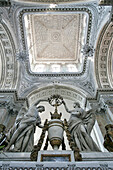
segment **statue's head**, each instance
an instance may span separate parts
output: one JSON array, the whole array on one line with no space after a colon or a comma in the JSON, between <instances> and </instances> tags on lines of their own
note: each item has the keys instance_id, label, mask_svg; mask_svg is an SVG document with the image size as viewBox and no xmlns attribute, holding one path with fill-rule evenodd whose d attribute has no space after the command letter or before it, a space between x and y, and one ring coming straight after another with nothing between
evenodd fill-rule
<instances>
[{"instance_id":1,"label":"statue's head","mask_svg":"<svg viewBox=\"0 0 113 170\"><path fill-rule=\"evenodd\" d=\"M36 107L38 111L38 112L42 112L45 111L45 107L43 106L40 106Z\"/></svg>"},{"instance_id":2,"label":"statue's head","mask_svg":"<svg viewBox=\"0 0 113 170\"><path fill-rule=\"evenodd\" d=\"M112 131L113 133L113 124L109 124L105 126L106 131L108 132Z\"/></svg>"},{"instance_id":3,"label":"statue's head","mask_svg":"<svg viewBox=\"0 0 113 170\"><path fill-rule=\"evenodd\" d=\"M80 104L77 102L76 101L73 105L74 108L80 108Z\"/></svg>"}]
</instances>

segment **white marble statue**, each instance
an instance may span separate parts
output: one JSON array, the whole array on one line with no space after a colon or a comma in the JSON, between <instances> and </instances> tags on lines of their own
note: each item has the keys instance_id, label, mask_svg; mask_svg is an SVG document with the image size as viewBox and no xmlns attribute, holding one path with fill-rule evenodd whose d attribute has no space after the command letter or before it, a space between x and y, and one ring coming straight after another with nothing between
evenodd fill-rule
<instances>
[{"instance_id":1,"label":"white marble statue","mask_svg":"<svg viewBox=\"0 0 113 170\"><path fill-rule=\"evenodd\" d=\"M73 138L73 139L80 151L100 151L99 149L91 137L90 134L95 122L95 118L93 112L95 111L91 109L92 110L87 111L83 110L80 106L79 103L74 103L74 109L72 110L68 110L68 109L64 101L63 102L63 103L67 112L72 114L71 115L70 118L68 122L69 126L69 130Z\"/></svg>"},{"instance_id":2,"label":"white marble statue","mask_svg":"<svg viewBox=\"0 0 113 170\"><path fill-rule=\"evenodd\" d=\"M40 127L44 127L41 124L41 120L39 115L39 111L40 112L46 111L45 110L44 106L38 106L34 105L29 108L27 112L26 109L27 108L22 108L19 113L16 119L15 123L11 129L10 130L7 136L9 140L9 144L7 148L7 151L26 152L28 152L32 151L34 143L34 134L36 126ZM13 144L14 146L13 150L12 148L11 150Z\"/></svg>"}]
</instances>

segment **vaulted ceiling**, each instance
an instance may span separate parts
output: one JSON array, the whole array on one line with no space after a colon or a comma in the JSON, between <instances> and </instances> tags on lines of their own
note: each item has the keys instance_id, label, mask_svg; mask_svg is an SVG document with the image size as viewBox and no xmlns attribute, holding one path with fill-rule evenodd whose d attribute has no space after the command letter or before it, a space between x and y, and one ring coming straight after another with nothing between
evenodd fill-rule
<instances>
[{"instance_id":1,"label":"vaulted ceiling","mask_svg":"<svg viewBox=\"0 0 113 170\"><path fill-rule=\"evenodd\" d=\"M28 0L24 1L18 0L11 0L12 6L5 8L1 8L0 39L0 53L1 67L1 72L0 76L1 80L1 89L4 90L10 90L9 89L17 91L17 95L20 97L25 97L37 89L43 89L43 86L51 87L51 83L53 86L58 85L65 86L75 90L79 89L80 92L88 97L95 97L96 93L98 89L112 89L113 85L112 69L113 71L112 62L113 55L112 50L112 20L110 17L111 6L99 6L99 0L94 0L79 1L65 0L61 1L57 0L46 0L40 1Z\"/></svg>"}]
</instances>

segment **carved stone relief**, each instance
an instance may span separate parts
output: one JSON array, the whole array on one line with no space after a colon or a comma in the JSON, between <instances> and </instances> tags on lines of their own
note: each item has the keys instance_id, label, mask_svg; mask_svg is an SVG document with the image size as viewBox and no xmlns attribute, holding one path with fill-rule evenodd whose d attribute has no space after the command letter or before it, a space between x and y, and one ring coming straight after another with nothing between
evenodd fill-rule
<instances>
[{"instance_id":1,"label":"carved stone relief","mask_svg":"<svg viewBox=\"0 0 113 170\"><path fill-rule=\"evenodd\" d=\"M27 80L25 79L22 80L21 78L21 81L18 86L20 86L18 88L18 92L19 96L25 95L26 91L30 91L28 90L32 89L33 84ZM38 84L37 85L38 87Z\"/></svg>"},{"instance_id":2,"label":"carved stone relief","mask_svg":"<svg viewBox=\"0 0 113 170\"><path fill-rule=\"evenodd\" d=\"M49 164L49 166L45 165L47 164L41 163L35 163L37 162L33 163L32 161L32 165L31 167L31 163L28 162L27 165L25 163L21 163L21 166L20 164L16 165L18 164L15 165L14 163L5 163L1 164L0 168L3 169L15 170L19 169L20 170L20 169L27 170L37 170L35 169L42 170L56 170L54 169L61 170L73 170L71 169L75 170L73 169L82 170L101 170L105 169L112 170L112 162L111 164L109 163L100 163L100 162L96 164L95 163L91 164L91 162L88 164L89 163L85 164L87 163L82 163L82 165L79 164L81 163L60 163L58 166L58 163L53 166L53 164Z\"/></svg>"},{"instance_id":3,"label":"carved stone relief","mask_svg":"<svg viewBox=\"0 0 113 170\"><path fill-rule=\"evenodd\" d=\"M62 96L64 98L70 99L71 100L80 102L82 106L84 105L85 101L85 94L81 93L83 92L79 92L75 89L72 89L68 87L57 85L55 86L50 86L42 88L32 91L33 92L29 95L28 96L28 101L30 105L31 105L37 102L37 100L45 98L47 99L49 97L54 94L58 94Z\"/></svg>"}]
</instances>

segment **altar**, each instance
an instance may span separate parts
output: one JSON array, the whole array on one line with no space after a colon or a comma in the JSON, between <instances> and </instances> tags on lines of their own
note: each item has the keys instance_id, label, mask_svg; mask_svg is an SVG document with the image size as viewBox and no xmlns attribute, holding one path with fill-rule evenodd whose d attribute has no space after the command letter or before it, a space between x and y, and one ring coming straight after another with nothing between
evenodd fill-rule
<instances>
[{"instance_id":1,"label":"altar","mask_svg":"<svg viewBox=\"0 0 113 170\"><path fill-rule=\"evenodd\" d=\"M80 170L112 170L113 164L113 153L99 153L95 152L89 153L85 153L81 152L80 154L82 155L82 161L74 161L73 158L69 161L55 160L55 155L58 156L58 152L54 153L52 152L54 151L50 151L49 154L53 155L53 159L48 161L43 159L43 162L41 156L41 155L46 157L47 159L48 152L46 151L41 151L41 153L39 153L39 156L37 161L31 161L30 158L30 153L4 153L6 154L1 153L0 156L0 168L4 170L29 170L27 169L34 170L77 170L75 169ZM69 154L70 151L67 151L64 153ZM61 155L61 152L65 154L61 151L59 151ZM65 160L65 157L64 158Z\"/></svg>"},{"instance_id":2,"label":"altar","mask_svg":"<svg viewBox=\"0 0 113 170\"><path fill-rule=\"evenodd\" d=\"M16 120L21 120L19 126L15 126L11 129L17 128L14 132L10 141L7 141L7 136L4 132L5 126L1 126L1 145L5 142L6 146L4 145L5 150L1 150L0 157L0 165L1 169L27 169L52 170L56 169L57 170L66 170L64 169L70 170L79 169L83 170L88 169L88 170L92 169L97 170L109 169L111 170L113 166L113 152L101 152L98 148L94 146L91 151L80 150L82 149L72 135L74 133L71 133L69 123L66 119L62 120L62 112L59 113L58 107L63 104L66 110L71 113L70 120L75 120L77 115L77 122L81 115L80 113L85 114L88 118L88 123L92 123L93 117L91 117L92 113L92 109L86 112L80 107L79 103L74 103L74 111L69 111L63 98L59 95L52 95L48 100L49 104L54 107L54 113L50 112L51 118L50 120L46 119L43 127L41 124L41 120L38 114L39 110L41 112L45 110L44 106L37 106L37 102L33 107L29 108L28 112L23 116L23 119L20 119L20 113ZM37 125L42 128L41 134L37 144L33 146L32 152L20 152L19 149L22 149L24 144L24 148L29 146L29 141L27 146L24 137L25 132L25 139L28 133L25 129L26 125L25 123L36 119L33 119L33 115L37 116L37 121L38 119ZM66 149L65 143L66 139L69 144L70 150ZM78 138L81 145L86 143ZM21 134L21 132L18 128L20 126L23 130ZM82 118L82 125L84 124L83 120L87 118ZM83 129L79 129L79 131L81 134ZM48 148L49 143L51 145L51 149ZM91 142L94 140L89 136L87 138L91 138ZM20 142L21 136L23 141L24 142ZM66 136L64 141L64 131ZM17 141L15 146L15 137ZM18 138L20 143L17 144ZM74 129L76 126L72 124ZM79 119L79 123L81 126L80 121L81 119ZM43 149L41 148L43 144ZM109 128L108 126L105 128ZM76 128L75 130L74 132L76 132ZM92 144L91 146L93 146L93 142ZM38 108L38 113L37 111ZM13 145L13 150L12 148ZM21 124L22 121L22 125Z\"/></svg>"}]
</instances>

